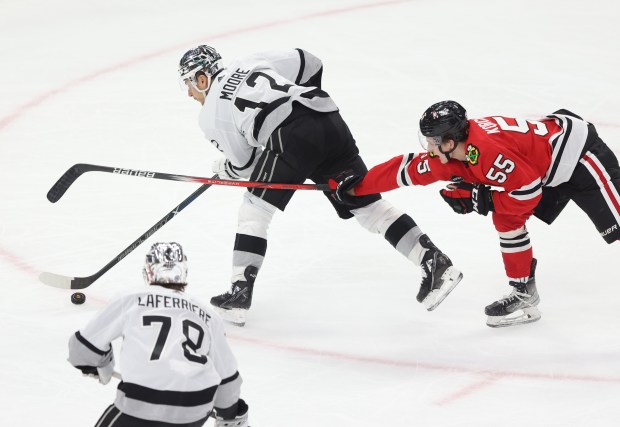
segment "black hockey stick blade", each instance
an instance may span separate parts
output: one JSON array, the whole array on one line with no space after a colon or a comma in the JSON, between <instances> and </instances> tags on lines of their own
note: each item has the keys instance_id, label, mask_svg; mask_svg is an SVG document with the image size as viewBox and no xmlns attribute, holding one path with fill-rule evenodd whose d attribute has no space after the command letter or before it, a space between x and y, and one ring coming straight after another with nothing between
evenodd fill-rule
<instances>
[{"instance_id":1,"label":"black hockey stick blade","mask_svg":"<svg viewBox=\"0 0 620 427\"><path fill-rule=\"evenodd\" d=\"M98 171L105 172L111 172L110 168L103 166L88 164L75 164L67 170L51 188L48 192L47 197L48 200L53 203L57 202L65 193L68 189L80 176L86 172Z\"/></svg>"},{"instance_id":2,"label":"black hockey stick blade","mask_svg":"<svg viewBox=\"0 0 620 427\"><path fill-rule=\"evenodd\" d=\"M167 223L212 185L205 184L200 187L148 230L116 256L100 270L91 276L83 277L64 276L48 272L44 272L39 275L39 280L43 283L50 286L65 289L83 289L89 286L93 283L109 270L117 264L146 240ZM218 178L215 174L213 178Z\"/></svg>"},{"instance_id":3,"label":"black hockey stick blade","mask_svg":"<svg viewBox=\"0 0 620 427\"><path fill-rule=\"evenodd\" d=\"M74 182L77 178L85 172L82 168L80 164L76 164L67 170L52 187L47 194L47 198L50 202L54 203L58 201L64 194L67 190Z\"/></svg>"}]
</instances>

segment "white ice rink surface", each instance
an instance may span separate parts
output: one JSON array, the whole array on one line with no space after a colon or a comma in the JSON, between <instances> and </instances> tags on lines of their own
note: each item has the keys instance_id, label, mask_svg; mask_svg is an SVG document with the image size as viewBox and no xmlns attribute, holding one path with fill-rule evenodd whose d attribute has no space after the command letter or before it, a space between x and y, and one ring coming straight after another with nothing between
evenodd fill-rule
<instances>
[{"instance_id":1,"label":"white ice rink surface","mask_svg":"<svg viewBox=\"0 0 620 427\"><path fill-rule=\"evenodd\" d=\"M52 184L74 163L89 163L209 177L211 161L220 154L202 137L197 125L198 104L179 90L176 75L177 60L189 48L202 43L214 44L227 61L256 51L300 46L320 56L325 62L324 86L341 108L369 167L404 152L418 151L416 122L427 105L446 98L464 103L471 117L494 114L536 117L567 107L597 125L601 137L620 155L620 8L616 0L571 1L347 0L213 2L190 0L77 1L1 0L0 5L0 268L2 274L0 300L0 426L91 427L115 396L115 384L104 387L83 377L66 362L68 337L120 290L140 287L143 255L151 242L173 239L183 244L190 258L190 291L207 299L228 287L237 211L244 189L212 187L182 213L86 290L87 301L82 307L70 304L70 292L44 286L36 278L41 271L80 276L92 275L187 196L197 185L91 173L80 178L56 205L44 197ZM436 311L428 313L415 299L421 273L382 239L363 230L354 220L340 221L319 192L298 192L284 214L278 213L271 227L268 255L257 282L253 305L246 328L229 327L228 334L239 362L252 427L431 426L620 426L620 244L606 246L584 213L571 204L551 227L533 218L528 225L539 265L537 275L543 318L535 324L497 330L486 327L483 307L509 291L502 267L497 236L488 217L455 215L440 199L437 185L396 190L385 197L409 214L466 274L464 280Z\"/></svg>"}]
</instances>

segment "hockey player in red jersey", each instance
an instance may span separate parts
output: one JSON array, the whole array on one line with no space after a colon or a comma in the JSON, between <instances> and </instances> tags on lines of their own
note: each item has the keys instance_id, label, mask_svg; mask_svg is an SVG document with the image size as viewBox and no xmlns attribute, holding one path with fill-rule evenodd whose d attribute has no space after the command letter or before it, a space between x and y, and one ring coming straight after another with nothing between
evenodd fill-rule
<instances>
[{"instance_id":1,"label":"hockey player in red jersey","mask_svg":"<svg viewBox=\"0 0 620 427\"><path fill-rule=\"evenodd\" d=\"M360 196L388 191L402 186L425 185L438 181L452 181L440 194L455 212L463 215L474 211L484 216L491 212L493 223L498 233L505 270L513 290L510 294L486 307L487 323L490 327L507 326L540 320L539 299L534 277L536 265L526 223L532 214L550 225L571 199L590 217L605 242L611 243L620 239L620 169L616 156L599 137L594 126L567 110L560 110L537 121L500 116L467 119L466 110L455 101L443 101L428 107L420 120L420 140L427 152L418 155L408 154L396 157L371 169L364 177L350 176L340 182L337 194L344 201Z\"/></svg>"}]
</instances>

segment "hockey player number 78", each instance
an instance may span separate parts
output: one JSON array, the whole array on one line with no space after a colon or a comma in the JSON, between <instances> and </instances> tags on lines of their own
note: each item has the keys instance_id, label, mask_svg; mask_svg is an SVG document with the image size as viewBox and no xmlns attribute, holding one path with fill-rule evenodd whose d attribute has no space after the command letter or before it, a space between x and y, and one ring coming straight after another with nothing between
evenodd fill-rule
<instances>
[{"instance_id":1,"label":"hockey player number 78","mask_svg":"<svg viewBox=\"0 0 620 427\"><path fill-rule=\"evenodd\" d=\"M187 359L193 362L207 364L207 356L196 354L197 350L201 347L204 336L204 331L201 326L190 320L186 319L182 323L183 334L187 340L182 343L184 354ZM158 360L160 357L171 329L171 325L172 321L170 317L164 316L143 316L143 326L150 326L154 323L162 323L155 346L151 355L150 360ZM198 334L195 343L190 337L190 328L195 330Z\"/></svg>"}]
</instances>

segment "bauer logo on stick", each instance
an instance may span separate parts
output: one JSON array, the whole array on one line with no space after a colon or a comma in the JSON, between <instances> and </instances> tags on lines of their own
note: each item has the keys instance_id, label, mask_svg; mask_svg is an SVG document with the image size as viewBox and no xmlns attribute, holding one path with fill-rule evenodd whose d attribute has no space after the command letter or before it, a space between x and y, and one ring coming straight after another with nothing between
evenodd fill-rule
<instances>
[{"instance_id":1,"label":"bauer logo on stick","mask_svg":"<svg viewBox=\"0 0 620 427\"><path fill-rule=\"evenodd\" d=\"M155 176L155 172L137 170L129 169L118 168L114 168L113 173L117 174L128 175L132 175L141 177L152 178Z\"/></svg>"}]
</instances>

